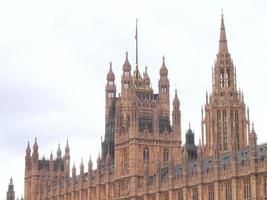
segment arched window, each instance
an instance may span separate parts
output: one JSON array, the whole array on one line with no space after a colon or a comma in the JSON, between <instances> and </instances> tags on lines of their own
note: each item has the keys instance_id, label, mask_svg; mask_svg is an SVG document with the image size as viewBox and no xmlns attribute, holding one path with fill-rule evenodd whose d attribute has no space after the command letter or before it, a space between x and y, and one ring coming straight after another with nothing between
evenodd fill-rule
<instances>
[{"instance_id":1,"label":"arched window","mask_svg":"<svg viewBox=\"0 0 267 200\"><path fill-rule=\"evenodd\" d=\"M227 78L228 86L229 88L230 86L230 72L228 68L227 73L228 80Z\"/></svg>"},{"instance_id":2,"label":"arched window","mask_svg":"<svg viewBox=\"0 0 267 200\"><path fill-rule=\"evenodd\" d=\"M220 72L220 83L221 87L224 87L224 72L223 68Z\"/></svg>"},{"instance_id":3,"label":"arched window","mask_svg":"<svg viewBox=\"0 0 267 200\"><path fill-rule=\"evenodd\" d=\"M226 182L228 183L225 183L225 194L226 200L232 200L232 187L230 182Z\"/></svg>"},{"instance_id":4,"label":"arched window","mask_svg":"<svg viewBox=\"0 0 267 200\"><path fill-rule=\"evenodd\" d=\"M217 110L217 132L219 140L219 142L218 140L220 150L222 150L221 137L221 111L219 110Z\"/></svg>"},{"instance_id":5,"label":"arched window","mask_svg":"<svg viewBox=\"0 0 267 200\"><path fill-rule=\"evenodd\" d=\"M123 161L122 165L123 171L127 171L128 169L128 164L129 158L128 149L124 149L123 152L123 157L122 161Z\"/></svg>"},{"instance_id":6,"label":"arched window","mask_svg":"<svg viewBox=\"0 0 267 200\"><path fill-rule=\"evenodd\" d=\"M169 153L168 149L164 149L163 152L163 162L164 166L167 166L168 165L169 157Z\"/></svg>"},{"instance_id":7,"label":"arched window","mask_svg":"<svg viewBox=\"0 0 267 200\"><path fill-rule=\"evenodd\" d=\"M224 108L223 113L223 150L226 151L227 149L227 139L228 141L227 134L227 112Z\"/></svg>"},{"instance_id":8,"label":"arched window","mask_svg":"<svg viewBox=\"0 0 267 200\"><path fill-rule=\"evenodd\" d=\"M247 200L251 199L251 185L249 180L245 180L244 183L244 199Z\"/></svg>"},{"instance_id":9,"label":"arched window","mask_svg":"<svg viewBox=\"0 0 267 200\"><path fill-rule=\"evenodd\" d=\"M145 147L143 150L143 164L149 164L149 151L148 147Z\"/></svg>"}]
</instances>

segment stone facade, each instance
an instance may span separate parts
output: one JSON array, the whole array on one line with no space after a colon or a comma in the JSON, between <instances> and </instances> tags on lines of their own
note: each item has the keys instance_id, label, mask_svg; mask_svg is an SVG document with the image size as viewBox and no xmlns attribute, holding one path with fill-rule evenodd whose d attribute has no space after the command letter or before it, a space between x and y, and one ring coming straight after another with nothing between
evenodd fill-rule
<instances>
[{"instance_id":1,"label":"stone facade","mask_svg":"<svg viewBox=\"0 0 267 200\"><path fill-rule=\"evenodd\" d=\"M98 156L96 169L93 169L91 158L88 164L88 171L85 173L83 161L80 165L80 174L76 175L76 166L72 167L72 176L70 176L70 149L67 143L63 157L59 146L56 159L51 153L50 160L39 159L37 141L35 140L32 154L29 144L26 151L25 164L25 200L173 200L213 200L224 199L228 200L243 199L267 199L267 151L267 145L257 145L257 138L254 126L250 127L249 112L244 102L243 92L236 90L236 70L228 50L223 16L222 15L219 49L213 71L212 92L206 95L206 103L202 111L202 139L198 146L195 145L194 134L190 127L186 134L185 145L182 145L181 134L181 119L180 102L176 91L172 104L172 113L170 109L170 100L168 72L164 58L159 72L158 93L154 93L147 70L141 75L137 60L133 72L127 54L122 68L121 85L121 94L117 95L115 76L112 70L112 63L107 75L105 115L105 136L102 142L102 154Z\"/></svg>"}]
</instances>

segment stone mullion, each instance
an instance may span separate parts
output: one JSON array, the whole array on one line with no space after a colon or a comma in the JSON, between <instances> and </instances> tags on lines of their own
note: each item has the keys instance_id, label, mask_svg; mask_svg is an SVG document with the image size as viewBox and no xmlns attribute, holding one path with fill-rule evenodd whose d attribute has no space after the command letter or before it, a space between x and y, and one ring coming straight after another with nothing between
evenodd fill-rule
<instances>
[{"instance_id":1,"label":"stone mullion","mask_svg":"<svg viewBox=\"0 0 267 200\"><path fill-rule=\"evenodd\" d=\"M251 193L251 198L252 200L256 200L258 199L257 188L257 176L255 175L251 175L250 181Z\"/></svg>"},{"instance_id":2,"label":"stone mullion","mask_svg":"<svg viewBox=\"0 0 267 200\"><path fill-rule=\"evenodd\" d=\"M238 182L236 178L232 178L231 184L232 192L232 199L235 200L233 199L238 199L238 195L239 197L238 192Z\"/></svg>"},{"instance_id":3,"label":"stone mullion","mask_svg":"<svg viewBox=\"0 0 267 200\"><path fill-rule=\"evenodd\" d=\"M221 199L219 195L219 183L220 182L216 181L214 183L214 199L217 200Z\"/></svg>"},{"instance_id":4,"label":"stone mullion","mask_svg":"<svg viewBox=\"0 0 267 200\"><path fill-rule=\"evenodd\" d=\"M206 199L202 196L204 196L204 189L202 184L200 182L198 186L197 185L198 189L198 200L203 200Z\"/></svg>"},{"instance_id":5,"label":"stone mullion","mask_svg":"<svg viewBox=\"0 0 267 200\"><path fill-rule=\"evenodd\" d=\"M188 198L187 199L188 194L187 196L188 190L188 189L189 188L185 187L181 190L183 190L183 200L187 200Z\"/></svg>"}]
</instances>

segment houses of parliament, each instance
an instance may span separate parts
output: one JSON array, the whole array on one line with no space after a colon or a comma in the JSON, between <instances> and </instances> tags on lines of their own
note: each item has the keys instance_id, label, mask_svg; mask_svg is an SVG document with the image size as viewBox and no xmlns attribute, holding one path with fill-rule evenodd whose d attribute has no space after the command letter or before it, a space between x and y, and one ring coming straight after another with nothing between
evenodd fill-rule
<instances>
[{"instance_id":1,"label":"houses of parliament","mask_svg":"<svg viewBox=\"0 0 267 200\"><path fill-rule=\"evenodd\" d=\"M32 147L28 144L25 159L25 183L24 200L31 200L220 200L254 200L267 199L267 145L257 145L257 136L253 123L250 122L249 111L245 103L243 93L237 89L237 79L236 70L228 48L223 14L220 28L219 45L215 63L212 72L212 90L210 94L206 93L206 102L202 109L201 130L201 140L196 144L194 134L190 126L183 141L181 137L181 114L179 97L176 90L174 99L170 100L170 82L168 76L168 69L164 57L160 66L157 92L152 88L150 78L146 68L142 74L139 69L138 56L138 41L136 33L136 61L134 67L130 63L127 52L122 67L120 94L117 90L115 78L111 63L106 79L105 94L105 135L101 143L101 152L94 167L91 158L88 164L81 162L80 166L70 166L70 149L68 141L64 150L64 156L59 146L55 156L51 154L48 160L39 157L37 139Z\"/></svg>"}]
</instances>

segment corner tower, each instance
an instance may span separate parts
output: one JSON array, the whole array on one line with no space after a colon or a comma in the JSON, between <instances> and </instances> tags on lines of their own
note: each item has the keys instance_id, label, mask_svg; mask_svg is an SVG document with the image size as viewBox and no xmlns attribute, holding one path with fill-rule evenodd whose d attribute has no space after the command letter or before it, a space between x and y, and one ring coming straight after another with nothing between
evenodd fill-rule
<instances>
[{"instance_id":1,"label":"corner tower","mask_svg":"<svg viewBox=\"0 0 267 200\"><path fill-rule=\"evenodd\" d=\"M205 116L202 122L202 130L205 130L205 138L206 150L208 154L212 154L212 148L214 147L216 138L218 138L218 145L220 152L230 150L230 146L234 137L236 138L237 149L247 146L247 140L249 120L247 120L246 113L246 106L244 102L243 92L237 90L236 77L236 70L228 50L224 21L224 17L222 14L221 19L221 23L219 45L217 56L214 67L212 71L212 90L211 94L206 96Z\"/></svg>"},{"instance_id":2,"label":"corner tower","mask_svg":"<svg viewBox=\"0 0 267 200\"><path fill-rule=\"evenodd\" d=\"M10 182L8 188L7 195L6 199L9 200L15 200L15 194L13 182L13 180L11 177Z\"/></svg>"},{"instance_id":3,"label":"corner tower","mask_svg":"<svg viewBox=\"0 0 267 200\"><path fill-rule=\"evenodd\" d=\"M112 161L114 158L114 135L115 117L116 91L115 76L112 69L112 64L110 61L110 66L109 71L106 78L107 82L105 92L106 90L105 112L105 132L104 141L101 142L102 155L100 156L104 159L106 158L107 154L111 154Z\"/></svg>"}]
</instances>

